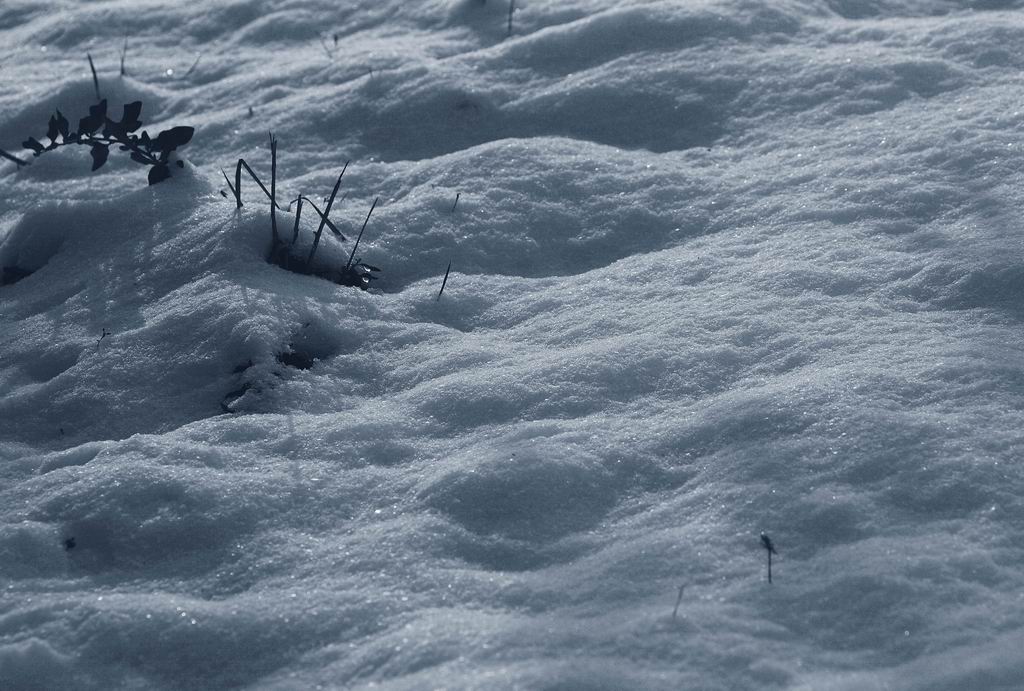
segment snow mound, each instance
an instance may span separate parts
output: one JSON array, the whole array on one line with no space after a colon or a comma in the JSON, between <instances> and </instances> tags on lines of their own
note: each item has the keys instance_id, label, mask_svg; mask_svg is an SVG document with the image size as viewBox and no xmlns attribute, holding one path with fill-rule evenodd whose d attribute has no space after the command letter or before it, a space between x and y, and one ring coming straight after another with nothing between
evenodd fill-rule
<instances>
[{"instance_id":1,"label":"snow mound","mask_svg":"<svg viewBox=\"0 0 1024 691\"><path fill-rule=\"evenodd\" d=\"M196 127L185 167L155 187L121 151L93 175L88 151L51 151L23 169L0 162L0 688L766 689L1011 689L1021 676L1024 381L1020 68L1024 31L1019 2L884 0L516 1L508 36L508 3L494 1L229 3L80 4L60 11L30 0L0 6L0 148L43 133L53 108L78 117L95 96L86 52L112 105L141 99L145 128ZM352 255L384 270L368 293L270 264L269 202L247 177L239 210L224 180L240 157L269 179L268 130L278 138L278 229L290 240L299 193L320 204L350 160L331 218L348 240L324 233L314 268L343 267ZM309 253L316 217L304 212L295 253ZM768 584L761 531L779 548ZM357 252L353 241L378 197ZM127 30L126 75L117 73Z\"/></svg>"}]
</instances>

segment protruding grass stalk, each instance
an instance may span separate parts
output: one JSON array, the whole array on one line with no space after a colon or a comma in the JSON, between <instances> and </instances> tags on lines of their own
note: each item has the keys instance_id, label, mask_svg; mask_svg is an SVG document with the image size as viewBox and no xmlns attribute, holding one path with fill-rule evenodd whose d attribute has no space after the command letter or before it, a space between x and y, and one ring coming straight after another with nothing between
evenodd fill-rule
<instances>
[{"instance_id":1,"label":"protruding grass stalk","mask_svg":"<svg viewBox=\"0 0 1024 691\"><path fill-rule=\"evenodd\" d=\"M243 205L241 197L241 172L243 165L249 172L249 173L261 188L265 189L262 184L252 171L248 164L243 161L245 160L240 158L236 166L234 192L236 197L237 207L235 208L241 208Z\"/></svg>"},{"instance_id":2,"label":"protruding grass stalk","mask_svg":"<svg viewBox=\"0 0 1024 691\"><path fill-rule=\"evenodd\" d=\"M228 180L228 185L236 199L237 208L241 208L243 205L241 198L241 174L243 167L249 175L257 184L267 197L273 199L271 192L266 187L252 169L244 160L240 158L236 166L234 187Z\"/></svg>"},{"instance_id":3,"label":"protruding grass stalk","mask_svg":"<svg viewBox=\"0 0 1024 691\"><path fill-rule=\"evenodd\" d=\"M360 232L354 245L345 269L346 274L349 271L356 251L364 231L373 212L379 200L378 196L374 201L361 228Z\"/></svg>"},{"instance_id":4,"label":"protruding grass stalk","mask_svg":"<svg viewBox=\"0 0 1024 691\"><path fill-rule=\"evenodd\" d=\"M27 162L1 149L0 150L0 157L4 158L13 162L19 166L19 167L27 165Z\"/></svg>"},{"instance_id":5,"label":"protruding grass stalk","mask_svg":"<svg viewBox=\"0 0 1024 691\"><path fill-rule=\"evenodd\" d=\"M772 541L766 533L761 532L760 537L762 545L767 551L768 582L772 584L772 555L777 553Z\"/></svg>"},{"instance_id":6,"label":"protruding grass stalk","mask_svg":"<svg viewBox=\"0 0 1024 691\"><path fill-rule=\"evenodd\" d=\"M672 614L672 618L674 621L677 617L678 610L682 600L685 584L679 586L677 599Z\"/></svg>"},{"instance_id":7,"label":"protruding grass stalk","mask_svg":"<svg viewBox=\"0 0 1024 691\"><path fill-rule=\"evenodd\" d=\"M319 243L323 230L325 226L343 177L348 166L349 162L347 161L340 174L329 198L324 212L321 216L321 222L315 234L313 243L306 261L307 267L311 264L314 255Z\"/></svg>"},{"instance_id":8,"label":"protruding grass stalk","mask_svg":"<svg viewBox=\"0 0 1024 691\"><path fill-rule=\"evenodd\" d=\"M448 279L452 263L450 259L447 267L436 301L439 301L444 290Z\"/></svg>"},{"instance_id":9,"label":"protruding grass stalk","mask_svg":"<svg viewBox=\"0 0 1024 691\"><path fill-rule=\"evenodd\" d=\"M181 78L185 78L189 77L198 65L202 57L202 53L199 53L196 59L192 65L184 74Z\"/></svg>"},{"instance_id":10,"label":"protruding grass stalk","mask_svg":"<svg viewBox=\"0 0 1024 691\"><path fill-rule=\"evenodd\" d=\"M293 230L293 236L291 241L291 245L294 246L297 241L299 232L301 214L303 201L303 197L300 195L296 200L297 203L295 220Z\"/></svg>"},{"instance_id":11,"label":"protruding grass stalk","mask_svg":"<svg viewBox=\"0 0 1024 691\"><path fill-rule=\"evenodd\" d=\"M101 100L100 88L97 74L91 54L87 53L88 60L93 79L97 102Z\"/></svg>"},{"instance_id":12,"label":"protruding grass stalk","mask_svg":"<svg viewBox=\"0 0 1024 691\"><path fill-rule=\"evenodd\" d=\"M277 227L276 214L277 203L276 202L276 171L277 141L272 133L269 133L272 158L271 175L271 191L270 195L271 201L270 211L271 219L272 239L273 247L277 248L280 243Z\"/></svg>"},{"instance_id":13,"label":"protruding grass stalk","mask_svg":"<svg viewBox=\"0 0 1024 691\"><path fill-rule=\"evenodd\" d=\"M128 44L128 32L126 32L125 35L123 47L121 54L120 61L120 76L123 77L127 75L126 70L125 63Z\"/></svg>"},{"instance_id":14,"label":"protruding grass stalk","mask_svg":"<svg viewBox=\"0 0 1024 691\"><path fill-rule=\"evenodd\" d=\"M333 60L333 54L321 34L318 38L323 49L329 58L329 59ZM337 46L337 35L335 35L334 40L335 46Z\"/></svg>"}]
</instances>

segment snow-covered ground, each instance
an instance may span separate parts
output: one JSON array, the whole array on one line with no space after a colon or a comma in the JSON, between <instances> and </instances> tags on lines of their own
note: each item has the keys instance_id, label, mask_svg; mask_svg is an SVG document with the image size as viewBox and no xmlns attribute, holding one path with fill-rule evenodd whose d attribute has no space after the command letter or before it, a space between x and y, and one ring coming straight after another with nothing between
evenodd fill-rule
<instances>
[{"instance_id":1,"label":"snow-covered ground","mask_svg":"<svg viewBox=\"0 0 1024 691\"><path fill-rule=\"evenodd\" d=\"M49 151L24 169L0 160L0 265L32 274L0 289L0 689L104 689L1019 689L1024 682L1024 236L1024 11L1016 0L516 0L511 38L505 0L3 1L0 5L0 148L21 155L25 136L43 137L55 107L76 123L96 100L87 52L112 111L139 99L146 130L195 126L185 168L157 186L120 150L95 174L86 146ZM267 264L270 205L252 180L243 179L243 210L220 194L240 155L269 180L268 131L279 139L278 194L323 200L350 159L332 215L348 242L326 235L317 256L322 268L343 266L372 200L380 198L357 254L384 271L369 293ZM760 531L778 546L770 586ZM316 216L303 212L299 254L310 244ZM289 237L294 214L277 213Z\"/></svg>"}]
</instances>

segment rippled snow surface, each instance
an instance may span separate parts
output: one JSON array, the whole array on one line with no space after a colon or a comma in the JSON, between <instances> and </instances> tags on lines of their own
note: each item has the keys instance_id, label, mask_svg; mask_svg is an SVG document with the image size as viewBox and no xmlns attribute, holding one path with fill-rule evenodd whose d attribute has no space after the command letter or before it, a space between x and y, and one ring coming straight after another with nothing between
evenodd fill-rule
<instances>
[{"instance_id":1,"label":"rippled snow surface","mask_svg":"<svg viewBox=\"0 0 1024 691\"><path fill-rule=\"evenodd\" d=\"M24 136L42 137L55 107L76 123L95 98L87 51L112 110L141 99L144 128L196 127L183 170L156 186L119 150L93 175L85 146L45 154L23 170L0 160L0 264L31 274L0 289L0 687L7 689L948 689L1018 689L1024 676L1024 340L1024 8L1010 0L516 0L511 38L505 0L148 2L5 0L0 5L0 148L18 153ZM269 203L251 180L243 179L243 210L220 194L240 155L269 179L268 131L279 139L278 194L323 200L350 159L332 215L348 242L326 233L316 258L323 267L343 265L374 197L380 197L357 254L384 271L369 294L268 264ZM778 546L770 586L760 531ZM297 249L305 253L317 224L304 213ZM279 211L278 223L290 236L294 214Z\"/></svg>"}]
</instances>

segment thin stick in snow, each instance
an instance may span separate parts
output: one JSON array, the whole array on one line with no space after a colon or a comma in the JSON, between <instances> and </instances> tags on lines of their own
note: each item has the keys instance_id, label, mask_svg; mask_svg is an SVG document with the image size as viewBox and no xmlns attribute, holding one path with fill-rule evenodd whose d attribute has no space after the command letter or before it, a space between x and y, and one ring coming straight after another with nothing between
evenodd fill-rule
<instances>
[{"instance_id":1,"label":"thin stick in snow","mask_svg":"<svg viewBox=\"0 0 1024 691\"><path fill-rule=\"evenodd\" d=\"M457 193L455 200L451 209L450 213L454 213L455 210L459 201L461 193Z\"/></svg>"},{"instance_id":2,"label":"thin stick in snow","mask_svg":"<svg viewBox=\"0 0 1024 691\"><path fill-rule=\"evenodd\" d=\"M772 584L772 555L777 553L772 541L766 533L761 532L760 537L762 545L766 550L768 554L768 582Z\"/></svg>"},{"instance_id":3,"label":"thin stick in snow","mask_svg":"<svg viewBox=\"0 0 1024 691\"><path fill-rule=\"evenodd\" d=\"M0 157L4 158L11 161L15 163L20 167L28 164L27 162L1 149L0 150Z\"/></svg>"},{"instance_id":4,"label":"thin stick in snow","mask_svg":"<svg viewBox=\"0 0 1024 691\"><path fill-rule=\"evenodd\" d=\"M277 248L280 243L277 226L276 215L276 175L277 141L272 133L269 133L272 158L271 175L271 204L270 209L273 247Z\"/></svg>"},{"instance_id":5,"label":"thin stick in snow","mask_svg":"<svg viewBox=\"0 0 1024 691\"><path fill-rule=\"evenodd\" d=\"M120 59L120 75L123 77L127 75L126 71L125 64L128 42L128 32L125 33L124 43Z\"/></svg>"},{"instance_id":6,"label":"thin stick in snow","mask_svg":"<svg viewBox=\"0 0 1024 691\"><path fill-rule=\"evenodd\" d=\"M303 199L301 195L296 200L297 203L295 220L293 230L293 235L291 245L294 246L297 240L299 232L299 227L301 215Z\"/></svg>"},{"instance_id":7,"label":"thin stick in snow","mask_svg":"<svg viewBox=\"0 0 1024 691\"><path fill-rule=\"evenodd\" d=\"M98 352L100 347L103 340L109 336L113 334L104 327L102 331L101 335L97 342L96 348Z\"/></svg>"},{"instance_id":8,"label":"thin stick in snow","mask_svg":"<svg viewBox=\"0 0 1024 691\"><path fill-rule=\"evenodd\" d=\"M333 53L329 48L322 35L320 35L319 38L320 43L328 57L333 60ZM337 44L337 35L334 36L335 47Z\"/></svg>"},{"instance_id":9,"label":"thin stick in snow","mask_svg":"<svg viewBox=\"0 0 1024 691\"><path fill-rule=\"evenodd\" d=\"M100 89L97 73L94 64L91 54L87 53L87 56L92 75L97 101L101 100Z\"/></svg>"},{"instance_id":10,"label":"thin stick in snow","mask_svg":"<svg viewBox=\"0 0 1024 691\"><path fill-rule=\"evenodd\" d=\"M672 614L672 618L674 621L677 617L677 614L683 595L685 584L679 586L677 600Z\"/></svg>"},{"instance_id":11,"label":"thin stick in snow","mask_svg":"<svg viewBox=\"0 0 1024 691\"><path fill-rule=\"evenodd\" d=\"M185 73L182 78L186 78L195 70L199 63L202 57L202 53L199 53L195 61L189 69Z\"/></svg>"},{"instance_id":12,"label":"thin stick in snow","mask_svg":"<svg viewBox=\"0 0 1024 691\"><path fill-rule=\"evenodd\" d=\"M347 161L338 177L336 183L328 200L317 231L314 236L314 240L309 254L306 261L307 268L311 263L319 242L324 228L327 224L329 215L333 204L349 162Z\"/></svg>"},{"instance_id":13,"label":"thin stick in snow","mask_svg":"<svg viewBox=\"0 0 1024 691\"><path fill-rule=\"evenodd\" d=\"M348 272L354 257L355 253L364 231L373 212L379 200L378 196L374 201L361 229L353 248L346 266L345 271Z\"/></svg>"},{"instance_id":14,"label":"thin stick in snow","mask_svg":"<svg viewBox=\"0 0 1024 691\"><path fill-rule=\"evenodd\" d=\"M451 267L451 261L449 261L440 290L436 299L436 301L439 301L444 290L448 279Z\"/></svg>"},{"instance_id":15,"label":"thin stick in snow","mask_svg":"<svg viewBox=\"0 0 1024 691\"><path fill-rule=\"evenodd\" d=\"M235 188L232 184L226 173L222 167L222 173L227 183L228 187L231 191L233 196L238 196ZM224 194L222 189L222 194Z\"/></svg>"}]
</instances>

